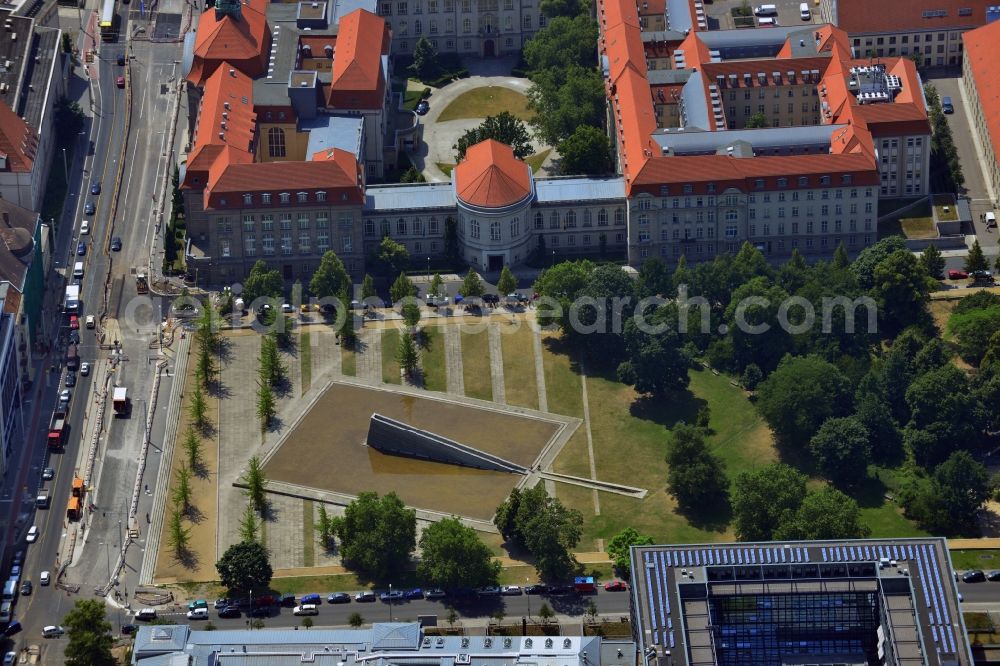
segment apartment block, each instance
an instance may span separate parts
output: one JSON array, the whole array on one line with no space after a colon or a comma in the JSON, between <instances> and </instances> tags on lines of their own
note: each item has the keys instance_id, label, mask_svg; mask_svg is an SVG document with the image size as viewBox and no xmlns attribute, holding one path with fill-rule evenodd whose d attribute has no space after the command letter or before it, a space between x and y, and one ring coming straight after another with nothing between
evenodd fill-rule
<instances>
[{"instance_id":1,"label":"apartment block","mask_svg":"<svg viewBox=\"0 0 1000 666\"><path fill-rule=\"evenodd\" d=\"M991 186L994 197L1000 196L1000 165L998 161L1000 153L1000 72L996 70L998 45L1000 41L1000 22L992 22L985 26L963 34L966 56L963 62L963 81L967 93L966 100L973 119L973 128L984 158L986 169L984 174Z\"/></svg>"}]
</instances>

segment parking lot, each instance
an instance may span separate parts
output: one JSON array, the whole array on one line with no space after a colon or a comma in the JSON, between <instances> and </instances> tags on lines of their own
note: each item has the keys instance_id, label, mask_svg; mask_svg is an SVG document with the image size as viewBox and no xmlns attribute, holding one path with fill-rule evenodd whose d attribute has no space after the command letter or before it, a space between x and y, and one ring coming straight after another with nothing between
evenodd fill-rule
<instances>
[{"instance_id":1,"label":"parking lot","mask_svg":"<svg viewBox=\"0 0 1000 666\"><path fill-rule=\"evenodd\" d=\"M778 26L788 26L807 25L811 23L821 23L820 7L816 0L807 0L811 11L811 17L808 21L801 19L799 7L802 0L766 0L766 4L776 5L777 11L776 21ZM735 29L735 25L731 10L743 6L742 0L716 0L710 3L706 2L704 6L709 22L710 29ZM753 10L765 3L759 0L755 0L749 4Z\"/></svg>"}]
</instances>

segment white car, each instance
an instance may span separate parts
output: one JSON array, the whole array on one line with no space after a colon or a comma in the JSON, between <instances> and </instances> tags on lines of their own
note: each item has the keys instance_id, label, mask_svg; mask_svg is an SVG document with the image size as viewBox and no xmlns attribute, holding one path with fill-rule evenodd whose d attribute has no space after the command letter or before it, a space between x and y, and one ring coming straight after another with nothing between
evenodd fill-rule
<instances>
[{"instance_id":1,"label":"white car","mask_svg":"<svg viewBox=\"0 0 1000 666\"><path fill-rule=\"evenodd\" d=\"M80 367L80 374L83 376L88 376L90 372L91 367L89 362L83 362Z\"/></svg>"},{"instance_id":2,"label":"white car","mask_svg":"<svg viewBox=\"0 0 1000 666\"><path fill-rule=\"evenodd\" d=\"M72 389L67 388L60 392L59 401L63 406L67 406L70 401L72 396Z\"/></svg>"},{"instance_id":3,"label":"white car","mask_svg":"<svg viewBox=\"0 0 1000 666\"><path fill-rule=\"evenodd\" d=\"M298 616L305 616L318 615L318 610L315 604L301 604L303 605L296 606L293 610L293 615Z\"/></svg>"},{"instance_id":4,"label":"white car","mask_svg":"<svg viewBox=\"0 0 1000 666\"><path fill-rule=\"evenodd\" d=\"M39 584L42 586L47 586L50 584L51 576L50 571L41 571L39 578Z\"/></svg>"},{"instance_id":5,"label":"white car","mask_svg":"<svg viewBox=\"0 0 1000 666\"><path fill-rule=\"evenodd\" d=\"M55 625L50 625L44 627L42 631L42 636L45 638L52 638L62 636L65 632L63 627Z\"/></svg>"},{"instance_id":6,"label":"white car","mask_svg":"<svg viewBox=\"0 0 1000 666\"><path fill-rule=\"evenodd\" d=\"M38 527L33 525L28 531L26 538L27 543L33 543L37 541L39 535L39 531Z\"/></svg>"},{"instance_id":7,"label":"white car","mask_svg":"<svg viewBox=\"0 0 1000 666\"><path fill-rule=\"evenodd\" d=\"M80 235L88 235L90 230L90 225L89 220L84 219L81 223L80 230Z\"/></svg>"},{"instance_id":8,"label":"white car","mask_svg":"<svg viewBox=\"0 0 1000 666\"><path fill-rule=\"evenodd\" d=\"M205 619L207 620L209 616L209 612L207 608L196 608L187 612L187 619L192 620L198 620Z\"/></svg>"},{"instance_id":9,"label":"white car","mask_svg":"<svg viewBox=\"0 0 1000 666\"><path fill-rule=\"evenodd\" d=\"M518 596L522 594L522 591L520 587L515 585L508 585L502 587L501 592L502 595L511 596Z\"/></svg>"}]
</instances>

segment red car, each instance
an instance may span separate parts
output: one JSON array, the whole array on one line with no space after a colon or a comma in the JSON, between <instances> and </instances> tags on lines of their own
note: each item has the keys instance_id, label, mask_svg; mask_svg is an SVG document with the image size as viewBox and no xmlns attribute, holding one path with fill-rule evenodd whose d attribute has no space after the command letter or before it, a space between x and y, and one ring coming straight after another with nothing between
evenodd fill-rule
<instances>
[{"instance_id":1,"label":"red car","mask_svg":"<svg viewBox=\"0 0 1000 666\"><path fill-rule=\"evenodd\" d=\"M118 76L116 79L116 83L117 87L122 88L126 87L125 86L125 77L123 76Z\"/></svg>"},{"instance_id":2,"label":"red car","mask_svg":"<svg viewBox=\"0 0 1000 666\"><path fill-rule=\"evenodd\" d=\"M619 580L615 580L605 584L603 588L607 591L626 591L629 589L627 584L623 581Z\"/></svg>"},{"instance_id":3,"label":"red car","mask_svg":"<svg viewBox=\"0 0 1000 666\"><path fill-rule=\"evenodd\" d=\"M947 271L948 279L956 280L961 279L966 279L969 277L967 272L955 269L951 269Z\"/></svg>"},{"instance_id":4,"label":"red car","mask_svg":"<svg viewBox=\"0 0 1000 666\"><path fill-rule=\"evenodd\" d=\"M79 321L77 315L71 315L69 321L69 327L74 330L79 329Z\"/></svg>"}]
</instances>

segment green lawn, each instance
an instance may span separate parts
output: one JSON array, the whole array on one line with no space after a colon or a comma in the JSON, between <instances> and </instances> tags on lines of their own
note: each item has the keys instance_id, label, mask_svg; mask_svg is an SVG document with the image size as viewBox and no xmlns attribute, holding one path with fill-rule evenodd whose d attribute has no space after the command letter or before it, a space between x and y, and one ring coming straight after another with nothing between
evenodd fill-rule
<instances>
[{"instance_id":1,"label":"green lawn","mask_svg":"<svg viewBox=\"0 0 1000 666\"><path fill-rule=\"evenodd\" d=\"M385 329L382 333L382 381L386 383L401 384L401 371L397 355L400 342L399 329Z\"/></svg>"},{"instance_id":2,"label":"green lawn","mask_svg":"<svg viewBox=\"0 0 1000 666\"><path fill-rule=\"evenodd\" d=\"M486 86L468 91L457 97L442 111L438 118L439 122L461 119L468 119L483 118L506 111L519 118L526 121L531 119L535 113L528 108L528 100L526 96L518 92L505 87L495 86Z\"/></svg>"},{"instance_id":3,"label":"green lawn","mask_svg":"<svg viewBox=\"0 0 1000 666\"><path fill-rule=\"evenodd\" d=\"M488 335L484 328L483 330L474 332L462 331L461 336L465 396L485 400L493 400Z\"/></svg>"},{"instance_id":4,"label":"green lawn","mask_svg":"<svg viewBox=\"0 0 1000 666\"><path fill-rule=\"evenodd\" d=\"M526 162L530 167L533 173L537 172L541 167L543 163L551 152L551 148L549 148L526 158Z\"/></svg>"},{"instance_id":5,"label":"green lawn","mask_svg":"<svg viewBox=\"0 0 1000 666\"><path fill-rule=\"evenodd\" d=\"M503 357L505 396L508 404L536 409L538 405L538 395L535 364L535 355L533 349L533 333L529 325L523 321L519 321L517 327L501 324L501 342Z\"/></svg>"},{"instance_id":6,"label":"green lawn","mask_svg":"<svg viewBox=\"0 0 1000 666\"><path fill-rule=\"evenodd\" d=\"M548 407L551 412L568 416L583 418L581 385L579 376L575 371L575 365L568 355L561 350L561 344L558 335L552 334L543 334L543 363Z\"/></svg>"},{"instance_id":7,"label":"green lawn","mask_svg":"<svg viewBox=\"0 0 1000 666\"><path fill-rule=\"evenodd\" d=\"M444 334L441 327L433 326L424 326L421 332L420 343L421 365L424 381L424 388L433 391L445 392L447 388L444 342Z\"/></svg>"},{"instance_id":8,"label":"green lawn","mask_svg":"<svg viewBox=\"0 0 1000 666\"><path fill-rule=\"evenodd\" d=\"M453 170L456 165L447 163L442 163L438 162L436 165L446 176L450 177Z\"/></svg>"},{"instance_id":9,"label":"green lawn","mask_svg":"<svg viewBox=\"0 0 1000 666\"><path fill-rule=\"evenodd\" d=\"M415 110L416 106L423 98L423 89L418 90L406 90L404 94L404 108L411 111Z\"/></svg>"},{"instance_id":10,"label":"green lawn","mask_svg":"<svg viewBox=\"0 0 1000 666\"><path fill-rule=\"evenodd\" d=\"M357 363L356 352L352 349L341 345L341 360L342 366L341 370L343 375L350 376L357 376Z\"/></svg>"},{"instance_id":11,"label":"green lawn","mask_svg":"<svg viewBox=\"0 0 1000 666\"><path fill-rule=\"evenodd\" d=\"M938 236L937 230L931 217L911 217L900 219L900 225L904 235L908 238L914 239L933 238Z\"/></svg>"},{"instance_id":12,"label":"green lawn","mask_svg":"<svg viewBox=\"0 0 1000 666\"><path fill-rule=\"evenodd\" d=\"M311 384L312 361L311 358L311 340L309 331L300 332L298 345L301 374L301 393L303 394L310 388Z\"/></svg>"},{"instance_id":13,"label":"green lawn","mask_svg":"<svg viewBox=\"0 0 1000 666\"><path fill-rule=\"evenodd\" d=\"M957 570L980 569L988 570L991 569L1000 569L1000 550L980 549L970 549L968 550L954 550L950 551L953 568Z\"/></svg>"}]
</instances>

